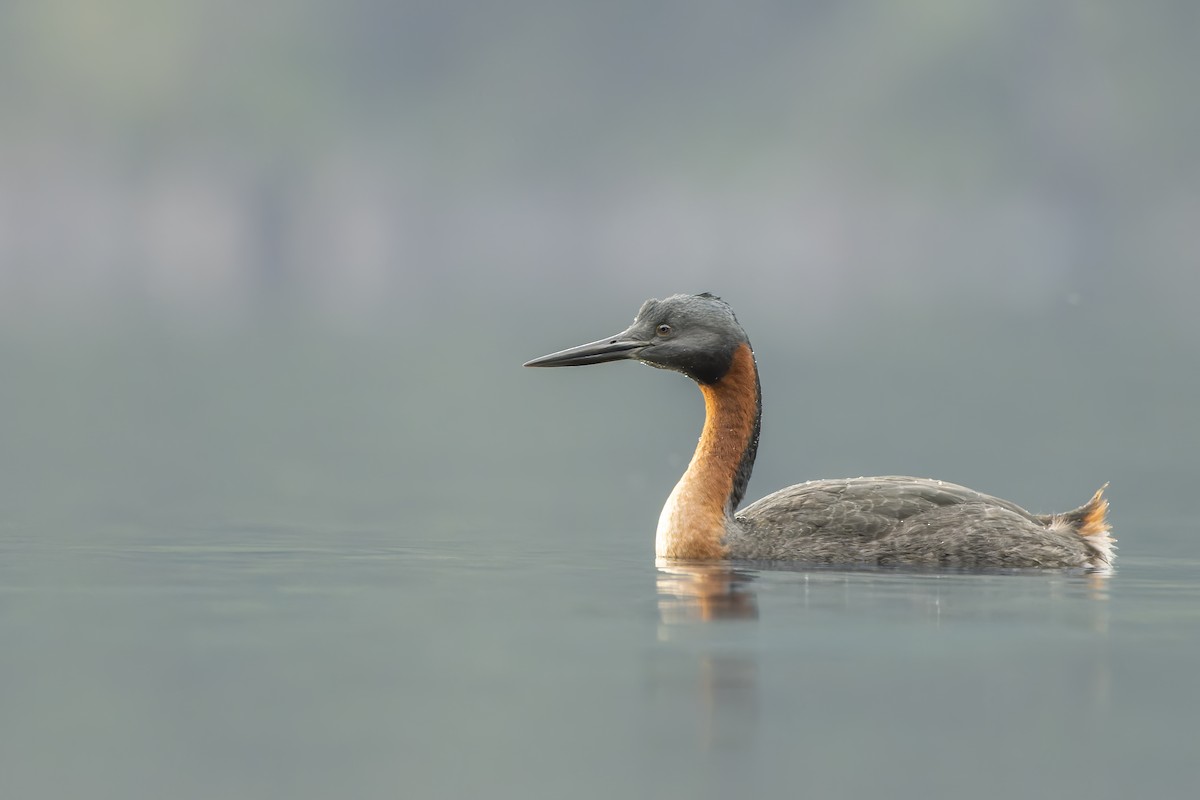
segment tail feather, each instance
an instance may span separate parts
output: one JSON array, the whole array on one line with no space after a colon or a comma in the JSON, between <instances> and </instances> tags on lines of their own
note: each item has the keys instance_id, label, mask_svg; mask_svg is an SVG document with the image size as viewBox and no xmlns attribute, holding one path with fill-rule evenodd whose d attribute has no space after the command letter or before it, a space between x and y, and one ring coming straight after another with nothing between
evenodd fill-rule
<instances>
[{"instance_id":1,"label":"tail feather","mask_svg":"<svg viewBox=\"0 0 1200 800\"><path fill-rule=\"evenodd\" d=\"M1110 502L1102 495L1108 486L1106 482L1085 505L1058 517L1080 536L1088 548L1094 566L1110 565L1114 557L1115 539L1109 535L1111 527L1107 517Z\"/></svg>"}]
</instances>

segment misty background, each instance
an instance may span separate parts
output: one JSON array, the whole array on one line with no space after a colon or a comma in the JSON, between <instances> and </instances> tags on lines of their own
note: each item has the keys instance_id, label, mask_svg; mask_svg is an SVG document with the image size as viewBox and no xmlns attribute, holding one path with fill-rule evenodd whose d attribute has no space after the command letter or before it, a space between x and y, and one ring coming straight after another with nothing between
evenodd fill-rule
<instances>
[{"instance_id":1,"label":"misty background","mask_svg":"<svg viewBox=\"0 0 1200 800\"><path fill-rule=\"evenodd\" d=\"M406 525L519 525L535 508L569 530L581 512L603 515L645 549L657 509L689 455L703 406L682 380L624 366L565 374L521 371L523 360L622 329L645 297L710 290L730 300L756 344L766 400L764 442L751 497L806 478L895 472L945 477L1049 511L1076 505L1109 479L1118 526L1181 509L1196 480L1197 318L1200 106L1195 99L1197 8L1188 3L780 3L162 2L49 0L0 8L0 429L6 516L32 523L64 515L118 525L156 514L191 522L323 520L405 530Z\"/></svg>"}]
</instances>

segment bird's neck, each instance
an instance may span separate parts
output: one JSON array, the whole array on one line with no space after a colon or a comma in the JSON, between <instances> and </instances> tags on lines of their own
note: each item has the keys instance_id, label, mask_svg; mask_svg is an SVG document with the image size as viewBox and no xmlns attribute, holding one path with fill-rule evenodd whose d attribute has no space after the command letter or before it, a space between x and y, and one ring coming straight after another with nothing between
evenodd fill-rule
<instances>
[{"instance_id":1,"label":"bird's neck","mask_svg":"<svg viewBox=\"0 0 1200 800\"><path fill-rule=\"evenodd\" d=\"M742 344L735 353L729 371L716 383L699 385L705 398L706 418L700 439L688 468L672 492L661 513L656 536L656 552L659 557L702 560L722 559L726 556L725 535L733 520L733 512L743 497L751 472L757 448L761 411L759 380L752 350L748 344Z\"/></svg>"}]
</instances>

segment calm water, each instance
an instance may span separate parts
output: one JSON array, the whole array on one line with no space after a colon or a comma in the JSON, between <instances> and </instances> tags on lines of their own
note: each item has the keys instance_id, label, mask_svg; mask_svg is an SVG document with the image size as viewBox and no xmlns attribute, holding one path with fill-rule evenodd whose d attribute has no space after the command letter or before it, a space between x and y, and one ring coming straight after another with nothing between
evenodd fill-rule
<instances>
[{"instance_id":1,"label":"calm water","mask_svg":"<svg viewBox=\"0 0 1200 800\"><path fill-rule=\"evenodd\" d=\"M624 431L562 423L610 407L632 385L659 403L693 391L644 369L606 391L607 373L556 373L562 397L507 361L475 378L446 372L434 394L413 383L413 366L387 359L405 343L323 345L310 341L207 345L20 345L5 360L0 561L0 795L6 798L746 797L1192 797L1199 781L1200 533L1189 515L1153 502L1168 449L1128 450L1078 465L1082 480L1110 478L1121 553L1116 574L954 574L864 571L658 568L650 555L657 510L699 426L698 413L623 418ZM1012 496L1042 510L1085 500L1092 487L1055 468ZM981 464L935 444L909 457L920 471L953 464L973 483ZM994 474L1026 476L1026 467L1005 449L1008 431L982 432ZM855 440L805 455L831 475L838 457L868 458L884 444ZM790 428L777 422L752 497L778 484L770 450ZM1124 439L1156 444L1164 430L1126 430ZM1069 501L1036 504L1038 490Z\"/></svg>"},{"instance_id":2,"label":"calm water","mask_svg":"<svg viewBox=\"0 0 1200 800\"><path fill-rule=\"evenodd\" d=\"M991 575L735 569L657 569L643 553L531 551L483 534L397 544L392 534L378 531L158 530L111 532L95 545L62 548L18 537L4 542L0 606L4 708L0 737L6 797L463 797L752 796L789 789L816 796L1186 797L1198 778L1196 667L1200 667L1200 564L1127 557L1113 577L1075 574Z\"/></svg>"}]
</instances>

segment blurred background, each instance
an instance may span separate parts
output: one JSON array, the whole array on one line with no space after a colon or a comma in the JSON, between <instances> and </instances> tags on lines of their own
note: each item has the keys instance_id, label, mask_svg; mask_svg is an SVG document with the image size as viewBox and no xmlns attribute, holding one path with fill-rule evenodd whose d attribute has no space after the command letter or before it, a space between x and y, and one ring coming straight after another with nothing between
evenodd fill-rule
<instances>
[{"instance_id":1,"label":"blurred background","mask_svg":"<svg viewBox=\"0 0 1200 800\"><path fill-rule=\"evenodd\" d=\"M393 526L421 501L446 501L471 524L503 523L534 500L569 524L589 482L619 472L628 494L611 512L621 525L647 529L693 445L702 406L683 381L623 366L582 374L522 372L525 359L622 329L646 296L710 290L731 301L757 346L766 395L765 439L752 497L807 477L894 472L939 475L1049 511L1078 503L1111 479L1115 515L1181 507L1196 479L1197 323L1200 105L1194 97L1200 8L1177 2L774 3L296 2L229 3L43 0L0 7L0 476L10 520L65 514L118 522L163 513L174 519L311 519Z\"/></svg>"},{"instance_id":2,"label":"blurred background","mask_svg":"<svg viewBox=\"0 0 1200 800\"><path fill-rule=\"evenodd\" d=\"M588 492L547 483L573 471L584 485L616 470L630 493L620 521L645 528L690 452L701 408L684 383L626 367L591 374L523 373L522 360L621 329L646 296L713 290L733 303L759 351L767 406L762 460L751 497L806 477L897 472L949 477L1048 510L1078 503L1109 479L1117 513L1181 504L1196 479L1197 322L1200 106L1195 99L1197 9L1188 3L665 3L233 2L7 2L0 11L0 361L5 502L17 518L67 513L117 521L149 515L394 524L419 500L454 501L466 492L489 502L454 506L469 524L504 521L529 501L559 494L564 524Z\"/></svg>"}]
</instances>

